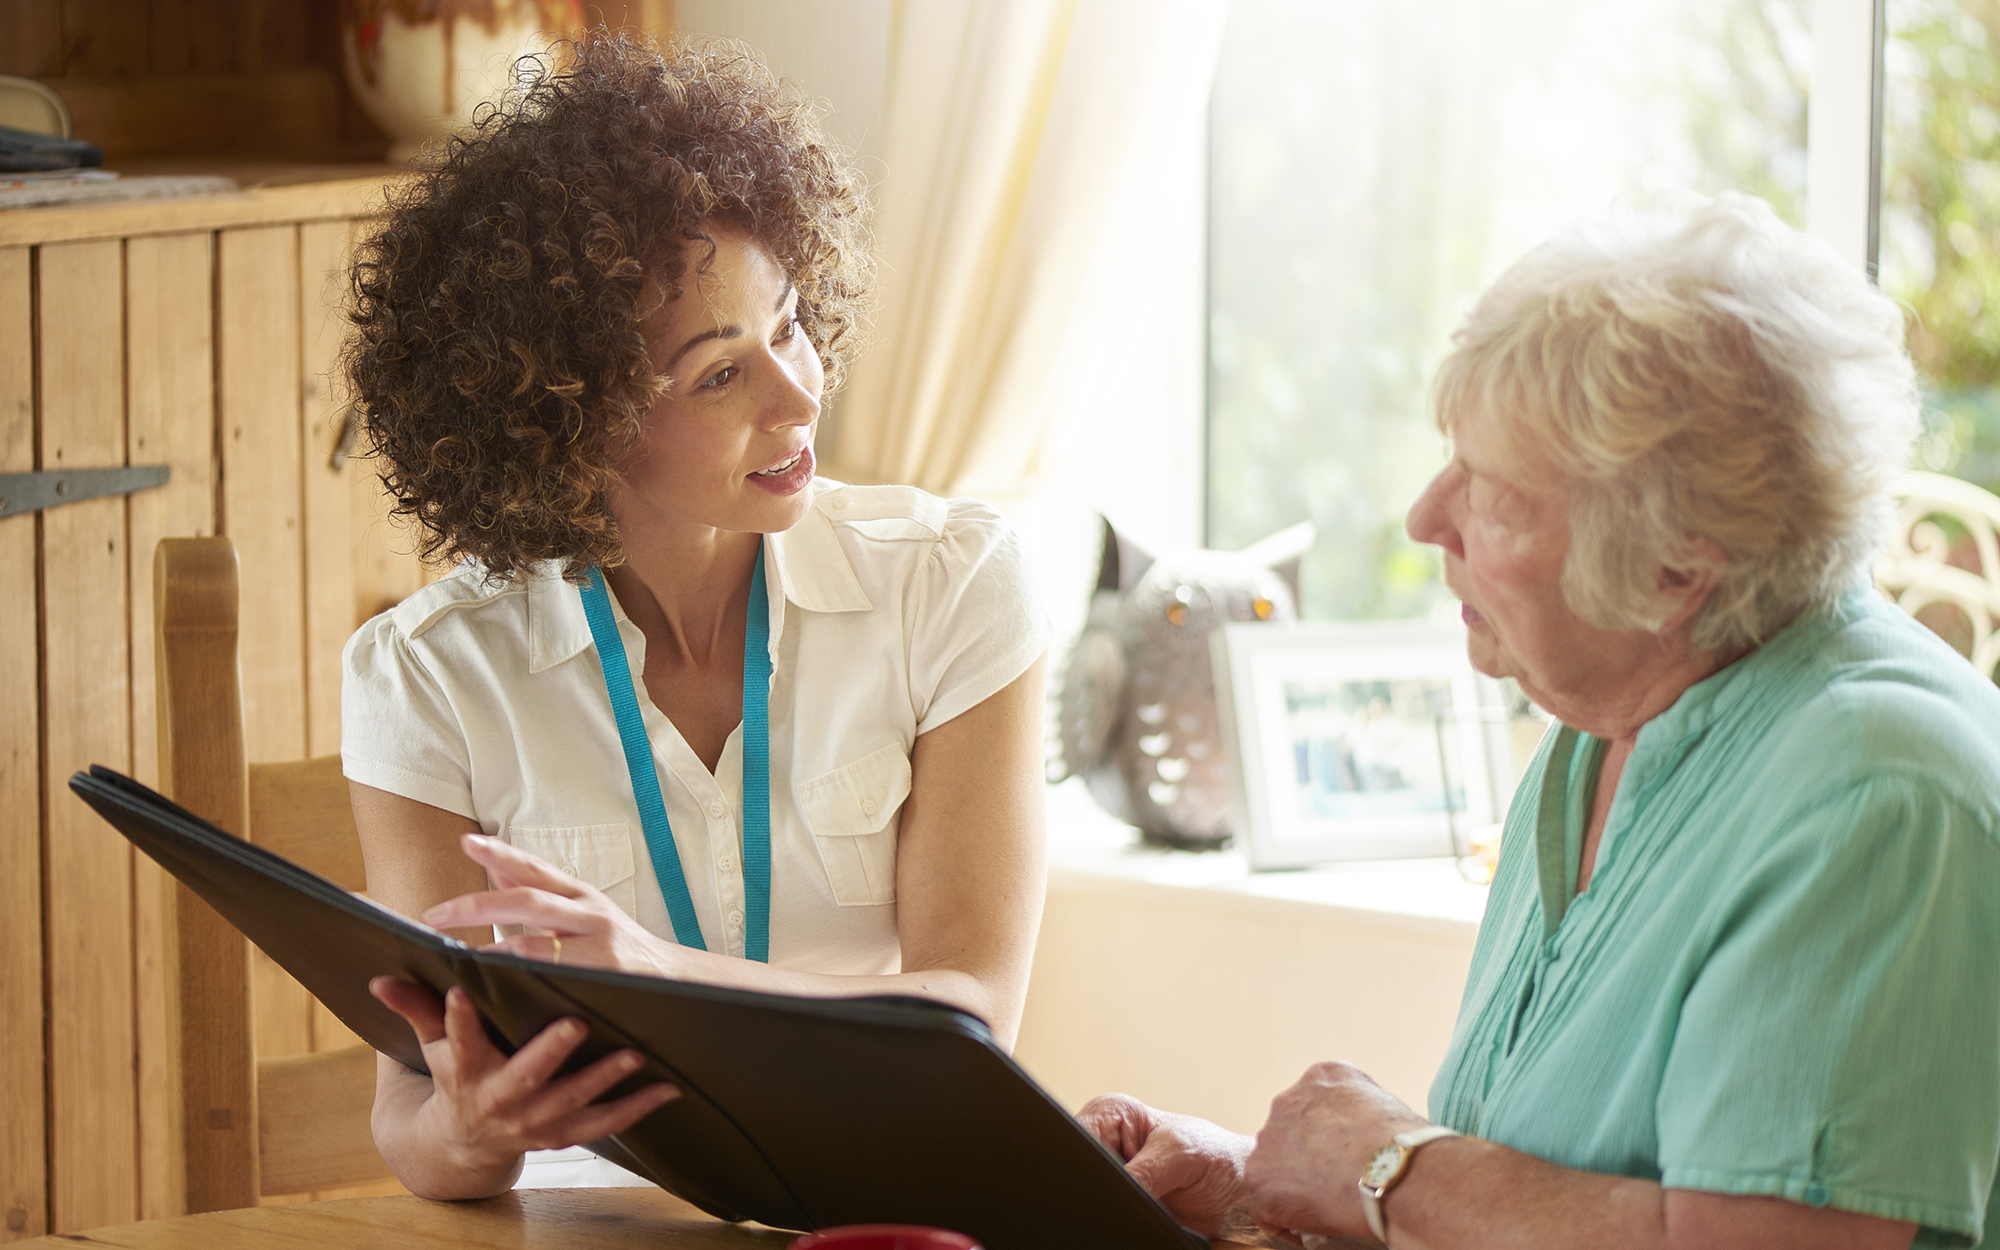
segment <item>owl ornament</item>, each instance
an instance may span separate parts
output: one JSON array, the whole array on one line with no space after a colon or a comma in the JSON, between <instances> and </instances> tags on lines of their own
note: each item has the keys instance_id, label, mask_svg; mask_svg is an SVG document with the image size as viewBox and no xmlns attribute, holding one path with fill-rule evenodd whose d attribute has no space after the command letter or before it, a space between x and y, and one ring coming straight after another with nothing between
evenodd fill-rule
<instances>
[{"instance_id":1,"label":"owl ornament","mask_svg":"<svg viewBox=\"0 0 2000 1250\"><path fill-rule=\"evenodd\" d=\"M1105 522L1101 568L1085 625L1067 657L1057 694L1061 757L1050 765L1050 781L1081 775L1095 801L1113 815L1139 828L1146 843L1189 849L1216 849L1228 844L1233 832L1228 764L1221 737L1208 635L1226 622L1296 620L1298 566L1315 533L1311 521L1279 532L1238 553L1190 550L1154 558Z\"/></svg>"}]
</instances>

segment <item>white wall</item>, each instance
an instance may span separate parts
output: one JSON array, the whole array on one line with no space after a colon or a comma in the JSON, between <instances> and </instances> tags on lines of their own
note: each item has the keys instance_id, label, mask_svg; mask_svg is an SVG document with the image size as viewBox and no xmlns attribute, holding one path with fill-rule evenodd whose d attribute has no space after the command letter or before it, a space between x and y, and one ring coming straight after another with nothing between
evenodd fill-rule
<instances>
[{"instance_id":1,"label":"white wall","mask_svg":"<svg viewBox=\"0 0 2000 1250\"><path fill-rule=\"evenodd\" d=\"M1101 1092L1125 1092L1153 1105L1201 1116L1238 1132L1255 1133L1265 1122L1271 1099L1316 1062L1337 1059L1353 1063L1407 1105L1423 1112L1431 1079L1447 1051L1476 935L1467 924L1060 870L1053 873L1015 1058L1071 1110Z\"/></svg>"},{"instance_id":2,"label":"white wall","mask_svg":"<svg viewBox=\"0 0 2000 1250\"><path fill-rule=\"evenodd\" d=\"M872 182L879 177L893 0L677 0L676 13L680 37L691 42L716 37L740 40L757 50L774 71L798 84L808 94L833 106L825 122L829 137L855 155Z\"/></svg>"}]
</instances>

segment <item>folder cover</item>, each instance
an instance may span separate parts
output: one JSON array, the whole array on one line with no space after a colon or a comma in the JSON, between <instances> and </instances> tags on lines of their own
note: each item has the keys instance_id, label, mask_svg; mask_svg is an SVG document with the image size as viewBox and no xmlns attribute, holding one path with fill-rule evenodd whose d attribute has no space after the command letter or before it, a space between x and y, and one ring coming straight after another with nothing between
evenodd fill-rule
<instances>
[{"instance_id":1,"label":"folder cover","mask_svg":"<svg viewBox=\"0 0 2000 1250\"><path fill-rule=\"evenodd\" d=\"M983 1022L943 1004L908 996L816 1000L596 970L561 967L480 951L397 915L207 822L114 770L95 766L70 778L71 788L144 852L216 909L371 1045L415 1070L428 1070L409 1025L367 993L370 977L386 974L409 978L439 993L457 983L477 1006L496 1044L509 1053L557 1018L574 1015L589 1026L569 1071L626 1046L645 1056L643 1067L607 1095L614 1098L656 1080L674 1081L684 1093L628 1130L589 1147L719 1218L800 1230L874 1221L928 1224L964 1231L992 1250L1195 1250L1208 1242L1176 1223L1106 1149L995 1045Z\"/></svg>"}]
</instances>

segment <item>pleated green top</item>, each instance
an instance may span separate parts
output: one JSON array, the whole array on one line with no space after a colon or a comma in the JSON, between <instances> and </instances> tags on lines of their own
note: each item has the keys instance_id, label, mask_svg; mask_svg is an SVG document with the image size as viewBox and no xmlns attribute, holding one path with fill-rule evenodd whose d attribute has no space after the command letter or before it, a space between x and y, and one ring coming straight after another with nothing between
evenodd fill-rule
<instances>
[{"instance_id":1,"label":"pleated green top","mask_svg":"<svg viewBox=\"0 0 2000 1250\"><path fill-rule=\"evenodd\" d=\"M1668 1187L1778 1197L1922 1223L1917 1246L1971 1246L1985 1227L2000 1246L1994 1189L2000 1158L2000 692L1921 626L1862 586L1834 605L1807 612L1756 652L1695 686L1642 730L1620 780L1586 893L1575 895L1578 855L1603 744L1565 727L1551 734L1518 789L1452 1044L1429 1096L1434 1120L1572 1168L1654 1179Z\"/></svg>"}]
</instances>

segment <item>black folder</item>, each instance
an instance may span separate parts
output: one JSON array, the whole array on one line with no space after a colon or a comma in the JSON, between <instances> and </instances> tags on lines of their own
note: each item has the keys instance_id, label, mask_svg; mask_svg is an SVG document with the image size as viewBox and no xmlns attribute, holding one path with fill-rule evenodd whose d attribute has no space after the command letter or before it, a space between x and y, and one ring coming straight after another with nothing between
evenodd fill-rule
<instances>
[{"instance_id":1,"label":"black folder","mask_svg":"<svg viewBox=\"0 0 2000 1250\"><path fill-rule=\"evenodd\" d=\"M590 1030L570 1070L627 1046L646 1057L642 1068L606 1096L611 1098L663 1079L684 1093L624 1132L589 1147L717 1217L801 1230L872 1221L928 1224L964 1231L992 1250L1192 1250L1208 1242L1178 1225L1105 1148L996 1046L983 1022L943 1004L911 997L819 999L753 992L604 971L559 967L476 949L417 924L212 825L116 771L98 766L72 776L69 786L139 848L211 905L378 1050L419 1071L427 1070L412 1030L366 991L370 977L402 976L438 991L459 984L478 1008L496 1044L509 1053L557 1018L580 1017Z\"/></svg>"}]
</instances>

